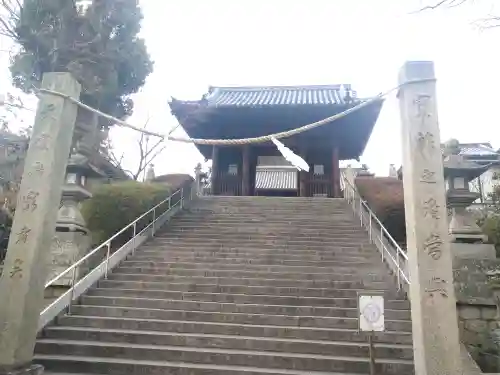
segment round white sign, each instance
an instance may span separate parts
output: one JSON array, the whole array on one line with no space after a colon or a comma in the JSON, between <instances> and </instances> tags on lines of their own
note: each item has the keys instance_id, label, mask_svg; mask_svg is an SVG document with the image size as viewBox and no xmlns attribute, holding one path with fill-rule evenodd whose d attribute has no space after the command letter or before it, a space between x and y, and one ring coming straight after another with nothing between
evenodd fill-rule
<instances>
[{"instance_id":1,"label":"round white sign","mask_svg":"<svg viewBox=\"0 0 500 375\"><path fill-rule=\"evenodd\" d=\"M380 318L382 314L380 307L376 304L372 302L370 302L364 307L362 312L363 316L369 324L370 323L376 323Z\"/></svg>"}]
</instances>

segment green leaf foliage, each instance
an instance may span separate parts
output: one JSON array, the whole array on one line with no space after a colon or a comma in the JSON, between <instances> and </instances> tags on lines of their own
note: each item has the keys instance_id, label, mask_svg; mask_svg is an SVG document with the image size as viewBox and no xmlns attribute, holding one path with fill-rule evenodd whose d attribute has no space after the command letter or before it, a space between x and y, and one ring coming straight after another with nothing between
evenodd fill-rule
<instances>
[{"instance_id":1,"label":"green leaf foliage","mask_svg":"<svg viewBox=\"0 0 500 375\"><path fill-rule=\"evenodd\" d=\"M118 183L98 186L93 193L93 197L83 203L81 211L92 234L94 244L99 244L108 239L130 223L159 203L169 197L173 190L171 186L164 184L154 184L142 183L134 181L129 181ZM140 231L152 221L152 215L148 215L142 220L138 224L137 230ZM113 242L113 246L126 242L132 235L132 230L127 232L115 242ZM168 203L160 207L157 213L160 214L168 208Z\"/></svg>"},{"instance_id":2,"label":"green leaf foliage","mask_svg":"<svg viewBox=\"0 0 500 375\"><path fill-rule=\"evenodd\" d=\"M13 20L13 33L21 48L12 60L10 69L14 85L28 93L32 91L34 86L39 86L44 73L60 71L71 72L82 85L82 102L122 119L132 113L133 105L130 95L138 91L143 86L148 75L152 72L153 64L147 51L144 40L138 37L141 21L143 17L138 0L94 0L90 6L84 9L78 6L76 0L24 0L18 15Z\"/></svg>"},{"instance_id":3,"label":"green leaf foliage","mask_svg":"<svg viewBox=\"0 0 500 375\"><path fill-rule=\"evenodd\" d=\"M479 221L479 225L480 224L483 231L488 237L489 242L495 245L496 250L498 255L500 255L500 216L497 214L491 214Z\"/></svg>"}]
</instances>

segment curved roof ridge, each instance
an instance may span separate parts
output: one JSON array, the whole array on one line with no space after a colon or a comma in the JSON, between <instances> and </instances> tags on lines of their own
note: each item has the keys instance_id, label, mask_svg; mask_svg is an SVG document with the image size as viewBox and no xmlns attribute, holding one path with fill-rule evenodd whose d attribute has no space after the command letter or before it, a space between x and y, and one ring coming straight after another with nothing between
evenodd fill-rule
<instances>
[{"instance_id":1,"label":"curved roof ridge","mask_svg":"<svg viewBox=\"0 0 500 375\"><path fill-rule=\"evenodd\" d=\"M299 90L308 89L312 90L317 89L340 89L341 85L348 89L352 88L350 84L319 84L315 85L246 85L238 86L240 85L230 86L209 86L209 93L217 90L230 91L251 91L274 90Z\"/></svg>"}]
</instances>

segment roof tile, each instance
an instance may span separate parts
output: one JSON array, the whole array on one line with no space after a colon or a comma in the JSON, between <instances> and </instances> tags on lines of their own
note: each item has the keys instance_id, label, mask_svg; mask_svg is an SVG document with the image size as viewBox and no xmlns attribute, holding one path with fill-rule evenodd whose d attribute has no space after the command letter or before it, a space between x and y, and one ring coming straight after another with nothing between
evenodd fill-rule
<instances>
[{"instance_id":1,"label":"roof tile","mask_svg":"<svg viewBox=\"0 0 500 375\"><path fill-rule=\"evenodd\" d=\"M318 85L316 86L274 86L252 87L211 87L209 93L204 97L209 106L219 107L232 106L244 107L261 106L288 105L326 105L345 104L345 92L349 92L350 96L356 98L356 93L350 89L350 85Z\"/></svg>"}]
</instances>

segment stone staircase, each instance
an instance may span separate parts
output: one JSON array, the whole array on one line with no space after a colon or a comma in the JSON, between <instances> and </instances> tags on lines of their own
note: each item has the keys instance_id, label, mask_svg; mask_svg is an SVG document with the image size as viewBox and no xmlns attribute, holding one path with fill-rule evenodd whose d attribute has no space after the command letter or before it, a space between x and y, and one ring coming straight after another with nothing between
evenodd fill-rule
<instances>
[{"instance_id":1,"label":"stone staircase","mask_svg":"<svg viewBox=\"0 0 500 375\"><path fill-rule=\"evenodd\" d=\"M357 330L357 292L365 290L384 291L386 300L385 318L387 332L375 334L376 369L379 375L414 374L409 302L401 295L375 247L369 244L367 232L360 227L347 203L340 199L311 198L206 197L195 202L189 210L179 215L153 239L138 250L80 300L70 316L61 316L55 324L45 329L36 345L36 362L44 365L49 373L112 374L240 375L284 374L292 375L349 374L369 374L369 352L367 336Z\"/></svg>"}]
</instances>

